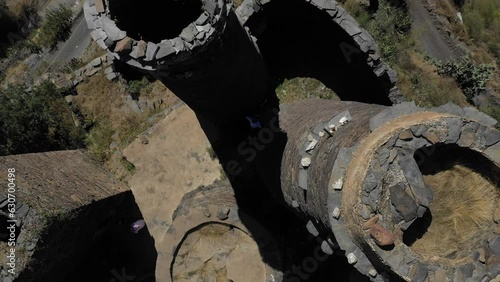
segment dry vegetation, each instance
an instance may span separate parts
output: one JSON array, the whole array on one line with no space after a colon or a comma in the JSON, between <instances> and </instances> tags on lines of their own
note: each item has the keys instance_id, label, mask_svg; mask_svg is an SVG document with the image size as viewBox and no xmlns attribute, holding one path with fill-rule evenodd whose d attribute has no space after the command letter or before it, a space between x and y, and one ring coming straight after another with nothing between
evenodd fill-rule
<instances>
[{"instance_id":1,"label":"dry vegetation","mask_svg":"<svg viewBox=\"0 0 500 282\"><path fill-rule=\"evenodd\" d=\"M435 256L443 256L462 249L468 249L468 240L473 238L486 229L492 224L493 212L498 203L499 197L499 189L479 174L464 166L460 165L456 165L450 169L436 174L424 176L426 182L432 187L434 194L434 199L430 209L432 212L432 221L429 228L422 238L418 240L411 246L413 250L425 257L429 258Z\"/></svg>"},{"instance_id":2,"label":"dry vegetation","mask_svg":"<svg viewBox=\"0 0 500 282\"><path fill-rule=\"evenodd\" d=\"M256 256L258 256L258 250L250 247L256 243L241 230L220 224L209 224L190 234L183 243L174 262L174 281L205 281L230 282L229 278L238 279L234 281L251 281L249 277L244 277L241 273L235 274L239 277L228 277L230 265L235 256L248 256L249 262ZM249 268L249 265L240 265L240 267ZM242 273L247 270L242 269Z\"/></svg>"},{"instance_id":3,"label":"dry vegetation","mask_svg":"<svg viewBox=\"0 0 500 282\"><path fill-rule=\"evenodd\" d=\"M131 100L128 87L120 82L118 83L107 80L104 75L100 74L89 79L77 87L78 95L74 97L76 102L85 117L85 123L91 126L87 139L87 145L90 155L95 159L101 162L105 162L111 170L115 172L119 177L123 177L129 172L133 170L132 166L121 157L121 150L129 144L141 133L151 126L154 121L152 117L177 101L174 95L164 86L160 82L156 82L141 90L139 101L143 100L154 101L161 98L164 102L155 108L148 108L139 113L132 109Z\"/></svg>"},{"instance_id":4,"label":"dry vegetation","mask_svg":"<svg viewBox=\"0 0 500 282\"><path fill-rule=\"evenodd\" d=\"M382 57L398 74L399 79L397 84L407 98L414 101L420 106L430 107L442 105L451 101L460 105L465 105L466 101L460 89L457 84L453 79L442 77L436 74L436 68L430 62L425 59L423 55L418 53L415 42L415 34L410 33L411 19L403 10L390 6L387 2L382 1L376 13L371 14L360 4L358 0L344 0L343 5L356 19L376 40L381 52Z\"/></svg>"},{"instance_id":5,"label":"dry vegetation","mask_svg":"<svg viewBox=\"0 0 500 282\"><path fill-rule=\"evenodd\" d=\"M39 6L41 2L45 2L44 1L32 0L5 0L5 3L11 13L17 18L22 17L24 12L25 7L34 6Z\"/></svg>"},{"instance_id":6,"label":"dry vegetation","mask_svg":"<svg viewBox=\"0 0 500 282\"><path fill-rule=\"evenodd\" d=\"M5 78L3 82L3 83L10 84L23 84L25 81L26 72L28 68L26 64L23 62L18 62L8 68L5 73Z\"/></svg>"},{"instance_id":7,"label":"dry vegetation","mask_svg":"<svg viewBox=\"0 0 500 282\"><path fill-rule=\"evenodd\" d=\"M471 52L472 57L477 63L494 64L497 68L500 64L500 2L496 0L467 0L463 7L459 8L454 5L451 0L443 0L441 1L435 1L437 5L437 13L445 17L448 21L448 28L453 31L455 35L459 37L462 42L466 43ZM493 88L498 95L500 88L500 78L496 77L490 81L489 86ZM462 13L463 23L457 17L458 12Z\"/></svg>"},{"instance_id":8,"label":"dry vegetation","mask_svg":"<svg viewBox=\"0 0 500 282\"><path fill-rule=\"evenodd\" d=\"M280 85L276 88L276 93L281 103L290 103L294 101L302 100L312 98L317 98L339 100L339 99L335 92L328 88L323 83L316 79L312 78L295 78L288 80L286 80Z\"/></svg>"}]
</instances>

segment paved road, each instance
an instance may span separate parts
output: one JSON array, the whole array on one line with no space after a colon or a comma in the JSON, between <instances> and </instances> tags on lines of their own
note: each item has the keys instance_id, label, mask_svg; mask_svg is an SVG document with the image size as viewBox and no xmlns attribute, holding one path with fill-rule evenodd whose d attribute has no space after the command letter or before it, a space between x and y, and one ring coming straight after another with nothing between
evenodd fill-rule
<instances>
[{"instance_id":1,"label":"paved road","mask_svg":"<svg viewBox=\"0 0 500 282\"><path fill-rule=\"evenodd\" d=\"M443 38L443 36L434 24L431 14L427 10L421 0L416 1L412 0L406 1L413 20L412 29L419 37L419 43L421 48L431 57L436 59L445 61L453 58L454 52Z\"/></svg>"},{"instance_id":2,"label":"paved road","mask_svg":"<svg viewBox=\"0 0 500 282\"><path fill-rule=\"evenodd\" d=\"M74 21L72 29L72 33L69 39L65 42L59 43L55 49L45 56L44 61L49 62L49 69L56 64L59 65L64 64L68 62L72 59L81 57L84 52L91 42L90 31L87 27L84 16L82 11L77 17Z\"/></svg>"}]
</instances>

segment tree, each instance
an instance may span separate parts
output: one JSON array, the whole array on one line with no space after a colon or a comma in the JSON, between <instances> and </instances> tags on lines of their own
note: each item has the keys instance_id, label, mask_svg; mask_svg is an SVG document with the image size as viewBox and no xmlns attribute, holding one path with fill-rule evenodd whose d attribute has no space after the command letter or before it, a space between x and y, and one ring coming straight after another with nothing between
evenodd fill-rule
<instances>
[{"instance_id":1,"label":"tree","mask_svg":"<svg viewBox=\"0 0 500 282\"><path fill-rule=\"evenodd\" d=\"M25 86L12 86L0 92L0 155L16 154L69 149L75 149L83 146L84 134L82 129L75 127L73 120L72 114L63 97L61 92L51 82L45 82L28 93Z\"/></svg>"},{"instance_id":2,"label":"tree","mask_svg":"<svg viewBox=\"0 0 500 282\"><path fill-rule=\"evenodd\" d=\"M453 61L441 62L433 62L437 67L437 71L439 75L443 75L453 77L465 95L469 100L478 95L486 89L486 84L495 70L493 65L485 64L478 65L470 58L467 57L462 59Z\"/></svg>"},{"instance_id":3,"label":"tree","mask_svg":"<svg viewBox=\"0 0 500 282\"><path fill-rule=\"evenodd\" d=\"M42 25L40 29L39 37L37 41L40 47L46 47L53 48L60 41L65 41L70 36L71 32L72 21L73 15L72 10L68 7L62 4L60 4L58 8L48 10L46 16Z\"/></svg>"}]
</instances>

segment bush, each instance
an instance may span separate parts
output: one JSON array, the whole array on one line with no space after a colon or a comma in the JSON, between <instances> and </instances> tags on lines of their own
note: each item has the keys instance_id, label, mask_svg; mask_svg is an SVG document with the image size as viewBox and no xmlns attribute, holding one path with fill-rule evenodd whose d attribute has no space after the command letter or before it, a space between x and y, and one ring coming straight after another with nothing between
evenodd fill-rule
<instances>
[{"instance_id":1,"label":"bush","mask_svg":"<svg viewBox=\"0 0 500 282\"><path fill-rule=\"evenodd\" d=\"M134 80L128 81L128 90L132 95L139 96L142 90L145 89L146 89L151 86L151 82L148 81L146 77L144 77L140 80Z\"/></svg>"},{"instance_id":2,"label":"bush","mask_svg":"<svg viewBox=\"0 0 500 282\"><path fill-rule=\"evenodd\" d=\"M84 133L82 129L75 127L72 114L60 91L51 82L45 82L41 85L33 89L31 93L26 92L25 86L12 86L0 92L0 155L17 154L58 150L75 149L83 146Z\"/></svg>"},{"instance_id":3,"label":"bush","mask_svg":"<svg viewBox=\"0 0 500 282\"><path fill-rule=\"evenodd\" d=\"M485 21L482 16L478 11L474 10L466 10L464 13L463 18L465 26L466 25L469 36L474 39L478 41L482 39L483 32L485 24Z\"/></svg>"},{"instance_id":4,"label":"bush","mask_svg":"<svg viewBox=\"0 0 500 282\"><path fill-rule=\"evenodd\" d=\"M312 78L292 78L292 79L283 81L283 83L276 88L276 93L281 103L290 103L294 101L302 100L312 98L330 99L339 100L339 99L335 92L327 87L320 81L316 79Z\"/></svg>"},{"instance_id":5,"label":"bush","mask_svg":"<svg viewBox=\"0 0 500 282\"><path fill-rule=\"evenodd\" d=\"M39 35L37 42L40 47L44 47L53 48L60 41L64 41L70 36L71 32L72 20L73 14L70 8L64 5L60 4L58 8L53 9L49 9L41 27Z\"/></svg>"},{"instance_id":6,"label":"bush","mask_svg":"<svg viewBox=\"0 0 500 282\"><path fill-rule=\"evenodd\" d=\"M113 141L113 137L114 131L111 124L108 120L103 120L92 127L86 139L87 148L91 157L96 160L100 162L105 162L110 159L111 153L110 145Z\"/></svg>"},{"instance_id":7,"label":"bush","mask_svg":"<svg viewBox=\"0 0 500 282\"><path fill-rule=\"evenodd\" d=\"M485 90L486 83L490 78L493 72L494 68L492 65L483 64L479 65L469 58L442 63L438 62L434 63L437 67L438 74L453 77L465 95L469 100L480 93L480 92Z\"/></svg>"},{"instance_id":8,"label":"bush","mask_svg":"<svg viewBox=\"0 0 500 282\"><path fill-rule=\"evenodd\" d=\"M401 8L393 7L384 1L380 3L379 8L373 20L370 21L365 27L370 34L375 38L380 49L382 57L392 65L397 65L400 58L407 55L408 50L412 49L413 43L410 32L412 20L406 11Z\"/></svg>"},{"instance_id":9,"label":"bush","mask_svg":"<svg viewBox=\"0 0 500 282\"><path fill-rule=\"evenodd\" d=\"M491 105L487 107L483 109L482 109L485 113L494 118L498 121L496 125L494 126L498 129L500 129L500 106L495 106Z\"/></svg>"}]
</instances>

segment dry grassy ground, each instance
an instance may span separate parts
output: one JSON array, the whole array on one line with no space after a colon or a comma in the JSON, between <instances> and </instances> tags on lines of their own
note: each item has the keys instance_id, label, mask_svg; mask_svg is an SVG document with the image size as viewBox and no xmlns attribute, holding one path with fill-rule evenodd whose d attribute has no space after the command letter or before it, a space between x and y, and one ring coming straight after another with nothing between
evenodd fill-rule
<instances>
[{"instance_id":1,"label":"dry grassy ground","mask_svg":"<svg viewBox=\"0 0 500 282\"><path fill-rule=\"evenodd\" d=\"M158 82L153 83L141 90L139 97L139 102L143 101L149 104L141 113L133 111L127 85L120 82L111 82L101 73L88 79L77 87L78 95L74 97L76 103L84 115L87 124L92 124L87 141L89 154L95 159L104 163L121 179L133 171L133 167L121 157L121 151L141 133L147 129L156 121L154 117L178 101L177 97L162 84ZM155 102L155 109L150 105Z\"/></svg>"},{"instance_id":2,"label":"dry grassy ground","mask_svg":"<svg viewBox=\"0 0 500 282\"><path fill-rule=\"evenodd\" d=\"M259 274L263 276L264 269L255 269L250 266L261 266L260 259L259 249L256 243L245 233L237 229L220 224L210 224L187 236L180 249L174 265L173 280L177 282L192 281L203 281L226 282L230 281L249 282L259 281Z\"/></svg>"},{"instance_id":3,"label":"dry grassy ground","mask_svg":"<svg viewBox=\"0 0 500 282\"><path fill-rule=\"evenodd\" d=\"M468 249L468 241L484 231L492 224L493 214L499 200L500 190L478 173L464 166L458 164L448 170L432 175L424 176L426 183L432 187L434 194L434 199L430 209L432 212L432 221L429 228L422 238L418 240L411 246L413 250L425 257L442 256L464 249Z\"/></svg>"}]
</instances>

